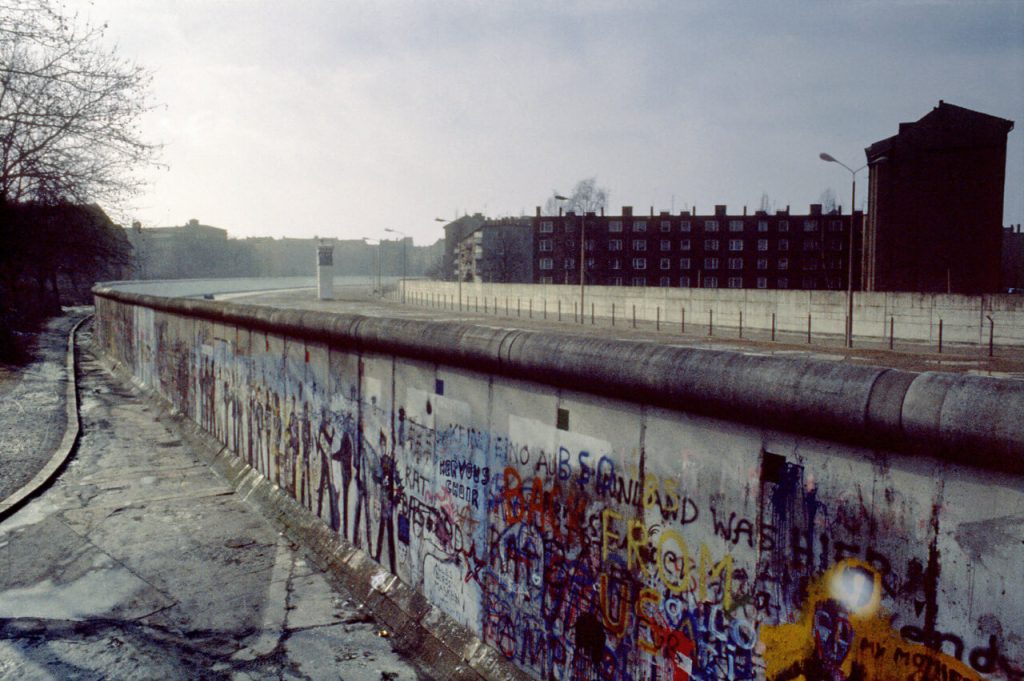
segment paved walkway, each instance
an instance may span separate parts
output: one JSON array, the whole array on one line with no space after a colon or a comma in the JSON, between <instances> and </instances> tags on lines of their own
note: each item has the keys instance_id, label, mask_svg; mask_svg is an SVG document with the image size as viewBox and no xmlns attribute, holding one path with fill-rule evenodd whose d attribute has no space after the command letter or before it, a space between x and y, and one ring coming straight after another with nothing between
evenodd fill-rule
<instances>
[{"instance_id":1,"label":"paved walkway","mask_svg":"<svg viewBox=\"0 0 1024 681\"><path fill-rule=\"evenodd\" d=\"M29 481L49 460L51 455L62 439L66 421L65 402L67 373L65 364L68 334L77 321L89 314L92 308L73 308L48 323L36 339L34 359L24 367L5 367L0 375L0 500L5 499Z\"/></svg>"},{"instance_id":2,"label":"paved walkway","mask_svg":"<svg viewBox=\"0 0 1024 681\"><path fill-rule=\"evenodd\" d=\"M75 458L51 488L0 525L0 679L326 679L406 681L432 677L418 672L391 648L391 639L351 595L332 588L258 511L241 500L135 390L118 384L86 353L80 371L82 435Z\"/></svg>"}]
</instances>

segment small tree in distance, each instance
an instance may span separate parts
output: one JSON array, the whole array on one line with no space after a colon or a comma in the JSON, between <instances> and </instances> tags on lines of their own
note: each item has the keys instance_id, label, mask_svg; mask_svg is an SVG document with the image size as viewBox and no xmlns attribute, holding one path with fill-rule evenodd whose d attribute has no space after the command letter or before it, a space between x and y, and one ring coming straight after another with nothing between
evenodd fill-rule
<instances>
[{"instance_id":1,"label":"small tree in distance","mask_svg":"<svg viewBox=\"0 0 1024 681\"><path fill-rule=\"evenodd\" d=\"M607 207L609 194L609 189L597 186L596 176L578 181L571 194L565 195L567 200L564 201L554 198L560 194L556 189L544 205L546 214L556 214L560 207L567 212L571 211L576 213L597 212Z\"/></svg>"}]
</instances>

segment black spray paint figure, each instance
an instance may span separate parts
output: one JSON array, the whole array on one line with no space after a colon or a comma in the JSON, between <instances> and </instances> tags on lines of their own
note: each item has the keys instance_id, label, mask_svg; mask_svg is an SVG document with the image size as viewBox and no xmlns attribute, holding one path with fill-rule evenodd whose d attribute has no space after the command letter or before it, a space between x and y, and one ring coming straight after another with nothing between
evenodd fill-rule
<instances>
[{"instance_id":1,"label":"black spray paint figure","mask_svg":"<svg viewBox=\"0 0 1024 681\"><path fill-rule=\"evenodd\" d=\"M336 453L332 456L333 460L338 461L341 469L342 480L341 495L341 501L343 512L344 532L347 537L349 518L349 505L348 500L349 488L353 478L353 466L355 461L353 440L348 427L351 420L351 416L346 416L346 421L340 447Z\"/></svg>"},{"instance_id":2,"label":"black spray paint figure","mask_svg":"<svg viewBox=\"0 0 1024 681\"><path fill-rule=\"evenodd\" d=\"M323 504L326 491L330 516L329 520L330 526L336 533L339 529L338 492L333 480L332 461L336 460L344 438L337 438L337 433L328 408L324 405L321 409L321 414L316 443L316 447L320 463L320 477L317 494L317 506L316 513L318 517L323 518ZM335 449L336 439L339 446Z\"/></svg>"},{"instance_id":3,"label":"black spray paint figure","mask_svg":"<svg viewBox=\"0 0 1024 681\"><path fill-rule=\"evenodd\" d=\"M250 465L257 469L264 468L263 472L266 473L265 465L263 460L264 412L261 388L257 385L250 398L250 425L249 430L250 452Z\"/></svg>"},{"instance_id":4,"label":"black spray paint figure","mask_svg":"<svg viewBox=\"0 0 1024 681\"><path fill-rule=\"evenodd\" d=\"M376 547L374 558L379 564L385 533L387 538L389 568L392 573L396 573L396 559L393 520L395 485L395 474L394 451L389 449L388 438L382 429L379 431L378 468L374 473L374 482L379 486L380 514Z\"/></svg>"},{"instance_id":5,"label":"black spray paint figure","mask_svg":"<svg viewBox=\"0 0 1024 681\"><path fill-rule=\"evenodd\" d=\"M286 439L284 463L284 483L288 493L293 499L300 500L297 488L297 480L296 469L299 463L300 449L300 431L296 409L295 395L292 395L286 429Z\"/></svg>"},{"instance_id":6,"label":"black spray paint figure","mask_svg":"<svg viewBox=\"0 0 1024 681\"><path fill-rule=\"evenodd\" d=\"M312 492L310 484L311 476L311 457L312 453L310 413L308 401L304 400L300 427L301 469L301 475L302 503L305 508L312 510Z\"/></svg>"},{"instance_id":7,"label":"black spray paint figure","mask_svg":"<svg viewBox=\"0 0 1024 681\"><path fill-rule=\"evenodd\" d=\"M802 676L806 681L863 681L865 672L861 665L854 662L849 677L840 668L854 645L854 632L846 613L840 603L832 599L819 602L816 606L812 626L815 646L811 657L797 662L781 672L773 681L788 681Z\"/></svg>"}]
</instances>

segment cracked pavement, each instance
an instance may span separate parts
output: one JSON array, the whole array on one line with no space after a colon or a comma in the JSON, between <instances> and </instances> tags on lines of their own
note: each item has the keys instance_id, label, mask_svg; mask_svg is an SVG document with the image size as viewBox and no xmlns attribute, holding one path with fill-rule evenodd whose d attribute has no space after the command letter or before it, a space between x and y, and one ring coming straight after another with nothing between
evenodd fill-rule
<instances>
[{"instance_id":1,"label":"cracked pavement","mask_svg":"<svg viewBox=\"0 0 1024 681\"><path fill-rule=\"evenodd\" d=\"M88 353L80 353L81 440L74 458L52 487L0 525L0 678L37 679L324 679L408 681L431 678L393 650L392 641L354 597L335 588L256 509L238 498L136 390L115 382Z\"/></svg>"}]
</instances>

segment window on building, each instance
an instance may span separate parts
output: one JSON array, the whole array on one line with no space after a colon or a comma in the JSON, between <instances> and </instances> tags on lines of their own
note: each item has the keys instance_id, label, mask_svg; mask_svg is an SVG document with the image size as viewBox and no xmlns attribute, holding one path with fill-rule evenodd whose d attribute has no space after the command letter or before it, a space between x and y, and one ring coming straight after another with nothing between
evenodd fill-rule
<instances>
[{"instance_id":1,"label":"window on building","mask_svg":"<svg viewBox=\"0 0 1024 681\"><path fill-rule=\"evenodd\" d=\"M608 251L621 251L622 249L623 243L621 239L610 239L608 242Z\"/></svg>"},{"instance_id":2,"label":"window on building","mask_svg":"<svg viewBox=\"0 0 1024 681\"><path fill-rule=\"evenodd\" d=\"M540 224L540 233L552 233L554 229L554 225L552 221L542 221Z\"/></svg>"},{"instance_id":3,"label":"window on building","mask_svg":"<svg viewBox=\"0 0 1024 681\"><path fill-rule=\"evenodd\" d=\"M767 251L769 247L769 243L768 239L757 239L757 251Z\"/></svg>"},{"instance_id":4,"label":"window on building","mask_svg":"<svg viewBox=\"0 0 1024 681\"><path fill-rule=\"evenodd\" d=\"M758 232L768 232L769 224L767 220L758 220Z\"/></svg>"},{"instance_id":5,"label":"window on building","mask_svg":"<svg viewBox=\"0 0 1024 681\"><path fill-rule=\"evenodd\" d=\"M788 277L781 277L777 279L776 289L788 289Z\"/></svg>"},{"instance_id":6,"label":"window on building","mask_svg":"<svg viewBox=\"0 0 1024 681\"><path fill-rule=\"evenodd\" d=\"M588 257L586 261L586 268L589 270L593 270L595 267L596 263L596 259L591 257Z\"/></svg>"},{"instance_id":7,"label":"window on building","mask_svg":"<svg viewBox=\"0 0 1024 681\"><path fill-rule=\"evenodd\" d=\"M717 251L719 247L719 240L705 240L704 247L705 251Z\"/></svg>"},{"instance_id":8,"label":"window on building","mask_svg":"<svg viewBox=\"0 0 1024 681\"><path fill-rule=\"evenodd\" d=\"M636 286L641 287L646 286L646 277L640 276L633 276L632 279L632 286Z\"/></svg>"},{"instance_id":9,"label":"window on building","mask_svg":"<svg viewBox=\"0 0 1024 681\"><path fill-rule=\"evenodd\" d=\"M568 271L575 270L576 266L575 259L573 258L566 258L564 262L564 269Z\"/></svg>"},{"instance_id":10,"label":"window on building","mask_svg":"<svg viewBox=\"0 0 1024 681\"><path fill-rule=\"evenodd\" d=\"M758 270L764 270L768 269L768 258L758 258L756 266Z\"/></svg>"},{"instance_id":11,"label":"window on building","mask_svg":"<svg viewBox=\"0 0 1024 681\"><path fill-rule=\"evenodd\" d=\"M827 260L826 268L834 270L838 270L843 268L842 256L829 256Z\"/></svg>"},{"instance_id":12,"label":"window on building","mask_svg":"<svg viewBox=\"0 0 1024 681\"><path fill-rule=\"evenodd\" d=\"M618 259L611 259L609 265L611 270L617 270L621 269L621 261Z\"/></svg>"},{"instance_id":13,"label":"window on building","mask_svg":"<svg viewBox=\"0 0 1024 681\"><path fill-rule=\"evenodd\" d=\"M789 243L788 239L780 239L778 243L778 251L789 251Z\"/></svg>"},{"instance_id":14,"label":"window on building","mask_svg":"<svg viewBox=\"0 0 1024 681\"><path fill-rule=\"evenodd\" d=\"M729 277L728 282L728 287L736 289L743 288L743 277Z\"/></svg>"},{"instance_id":15,"label":"window on building","mask_svg":"<svg viewBox=\"0 0 1024 681\"><path fill-rule=\"evenodd\" d=\"M679 287L690 288L690 277L687 275L682 275L679 280Z\"/></svg>"},{"instance_id":16,"label":"window on building","mask_svg":"<svg viewBox=\"0 0 1024 681\"><path fill-rule=\"evenodd\" d=\"M767 281L768 281L766 277L757 277L756 282L756 287L759 289L767 289Z\"/></svg>"},{"instance_id":17,"label":"window on building","mask_svg":"<svg viewBox=\"0 0 1024 681\"><path fill-rule=\"evenodd\" d=\"M594 249L595 244L594 240L588 238L585 242L585 249L588 251L593 251Z\"/></svg>"},{"instance_id":18,"label":"window on building","mask_svg":"<svg viewBox=\"0 0 1024 681\"><path fill-rule=\"evenodd\" d=\"M539 264L539 268L542 270L553 270L553 258L541 258Z\"/></svg>"},{"instance_id":19,"label":"window on building","mask_svg":"<svg viewBox=\"0 0 1024 681\"><path fill-rule=\"evenodd\" d=\"M813 251L818 250L819 244L817 240L812 239L808 239L803 242L803 251Z\"/></svg>"},{"instance_id":20,"label":"window on building","mask_svg":"<svg viewBox=\"0 0 1024 681\"><path fill-rule=\"evenodd\" d=\"M704 269L709 270L717 270L718 268L719 262L718 258L704 258Z\"/></svg>"},{"instance_id":21,"label":"window on building","mask_svg":"<svg viewBox=\"0 0 1024 681\"><path fill-rule=\"evenodd\" d=\"M541 239L539 242L539 251L544 252L548 252L552 251L552 239Z\"/></svg>"},{"instance_id":22,"label":"window on building","mask_svg":"<svg viewBox=\"0 0 1024 681\"><path fill-rule=\"evenodd\" d=\"M647 243L646 240L640 239L635 239L632 243L632 247L634 251L645 251Z\"/></svg>"},{"instance_id":23,"label":"window on building","mask_svg":"<svg viewBox=\"0 0 1024 681\"><path fill-rule=\"evenodd\" d=\"M777 267L780 270L788 270L788 258L784 257L779 257Z\"/></svg>"},{"instance_id":24,"label":"window on building","mask_svg":"<svg viewBox=\"0 0 1024 681\"><path fill-rule=\"evenodd\" d=\"M729 258L728 263L729 269L734 270L739 270L743 269L743 258Z\"/></svg>"},{"instance_id":25,"label":"window on building","mask_svg":"<svg viewBox=\"0 0 1024 681\"><path fill-rule=\"evenodd\" d=\"M646 221L640 220L638 221L634 221L632 227L632 232L646 232L647 226Z\"/></svg>"},{"instance_id":26,"label":"window on building","mask_svg":"<svg viewBox=\"0 0 1024 681\"><path fill-rule=\"evenodd\" d=\"M843 251L843 239L830 239L829 246L830 250L837 251Z\"/></svg>"},{"instance_id":27,"label":"window on building","mask_svg":"<svg viewBox=\"0 0 1024 681\"><path fill-rule=\"evenodd\" d=\"M667 276L661 276L658 284L662 287L671 287L671 277Z\"/></svg>"},{"instance_id":28,"label":"window on building","mask_svg":"<svg viewBox=\"0 0 1024 681\"><path fill-rule=\"evenodd\" d=\"M691 250L691 241L688 239L684 239L680 241L680 250L687 251Z\"/></svg>"},{"instance_id":29,"label":"window on building","mask_svg":"<svg viewBox=\"0 0 1024 681\"><path fill-rule=\"evenodd\" d=\"M642 270L646 269L646 258L641 258L633 258L632 263L633 269Z\"/></svg>"},{"instance_id":30,"label":"window on building","mask_svg":"<svg viewBox=\"0 0 1024 681\"><path fill-rule=\"evenodd\" d=\"M743 230L744 224L742 220L729 220L729 230L732 232L742 232Z\"/></svg>"},{"instance_id":31,"label":"window on building","mask_svg":"<svg viewBox=\"0 0 1024 681\"><path fill-rule=\"evenodd\" d=\"M826 280L826 285L829 290L839 290L844 288L842 279L838 277L828 277Z\"/></svg>"},{"instance_id":32,"label":"window on building","mask_svg":"<svg viewBox=\"0 0 1024 681\"><path fill-rule=\"evenodd\" d=\"M665 270L671 269L671 258L660 258L660 269Z\"/></svg>"},{"instance_id":33,"label":"window on building","mask_svg":"<svg viewBox=\"0 0 1024 681\"><path fill-rule=\"evenodd\" d=\"M804 220L804 232L816 232L818 229L818 222L815 220Z\"/></svg>"},{"instance_id":34,"label":"window on building","mask_svg":"<svg viewBox=\"0 0 1024 681\"><path fill-rule=\"evenodd\" d=\"M622 226L622 222L618 220L613 220L608 222L608 232L623 232Z\"/></svg>"},{"instance_id":35,"label":"window on building","mask_svg":"<svg viewBox=\"0 0 1024 681\"><path fill-rule=\"evenodd\" d=\"M808 271L816 271L818 268L818 261L814 259L809 260L805 260L803 263L803 270Z\"/></svg>"},{"instance_id":36,"label":"window on building","mask_svg":"<svg viewBox=\"0 0 1024 681\"><path fill-rule=\"evenodd\" d=\"M778 232L789 232L789 225L788 220L780 220L778 223Z\"/></svg>"},{"instance_id":37,"label":"window on building","mask_svg":"<svg viewBox=\"0 0 1024 681\"><path fill-rule=\"evenodd\" d=\"M742 251L744 247L744 243L743 239L729 239L729 251Z\"/></svg>"},{"instance_id":38,"label":"window on building","mask_svg":"<svg viewBox=\"0 0 1024 681\"><path fill-rule=\"evenodd\" d=\"M672 241L666 239L660 241L660 251L670 251L672 248Z\"/></svg>"},{"instance_id":39,"label":"window on building","mask_svg":"<svg viewBox=\"0 0 1024 681\"><path fill-rule=\"evenodd\" d=\"M812 276L804 276L802 279L802 288L805 290L812 290L817 289L817 278Z\"/></svg>"},{"instance_id":40,"label":"window on building","mask_svg":"<svg viewBox=\"0 0 1024 681\"><path fill-rule=\"evenodd\" d=\"M710 232L717 232L719 227L717 220L705 220L705 231Z\"/></svg>"},{"instance_id":41,"label":"window on building","mask_svg":"<svg viewBox=\"0 0 1024 681\"><path fill-rule=\"evenodd\" d=\"M690 232L691 230L691 222L689 221L682 221L680 224L680 230L683 232Z\"/></svg>"},{"instance_id":42,"label":"window on building","mask_svg":"<svg viewBox=\"0 0 1024 681\"><path fill-rule=\"evenodd\" d=\"M830 231L839 232L843 231L843 222L840 220L832 220L830 223Z\"/></svg>"},{"instance_id":43,"label":"window on building","mask_svg":"<svg viewBox=\"0 0 1024 681\"><path fill-rule=\"evenodd\" d=\"M687 257L688 258L680 258L680 269L690 269L691 265L691 259Z\"/></svg>"},{"instance_id":44,"label":"window on building","mask_svg":"<svg viewBox=\"0 0 1024 681\"><path fill-rule=\"evenodd\" d=\"M611 285L618 286L622 286L623 284L623 279L621 276L611 277Z\"/></svg>"},{"instance_id":45,"label":"window on building","mask_svg":"<svg viewBox=\"0 0 1024 681\"><path fill-rule=\"evenodd\" d=\"M660 223L660 232L671 232L671 222L663 219Z\"/></svg>"},{"instance_id":46,"label":"window on building","mask_svg":"<svg viewBox=\"0 0 1024 681\"><path fill-rule=\"evenodd\" d=\"M708 276L703 278L703 287L713 289L718 288L718 280L716 276Z\"/></svg>"}]
</instances>

